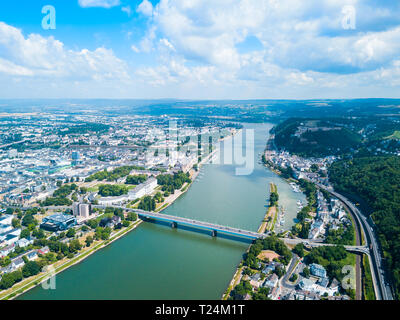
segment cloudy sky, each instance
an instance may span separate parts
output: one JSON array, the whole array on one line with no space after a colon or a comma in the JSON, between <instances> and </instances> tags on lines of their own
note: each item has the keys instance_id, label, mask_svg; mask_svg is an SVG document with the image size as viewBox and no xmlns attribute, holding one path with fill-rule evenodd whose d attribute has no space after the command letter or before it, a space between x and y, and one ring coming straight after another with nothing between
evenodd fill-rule
<instances>
[{"instance_id":1,"label":"cloudy sky","mask_svg":"<svg viewBox=\"0 0 400 320\"><path fill-rule=\"evenodd\" d=\"M400 99L400 1L396 0L60 0L14 0L0 2L0 98L154 98L227 99L280 98L287 99L389 97ZM55 29L44 29L42 7L51 4L55 9Z\"/></svg>"}]
</instances>

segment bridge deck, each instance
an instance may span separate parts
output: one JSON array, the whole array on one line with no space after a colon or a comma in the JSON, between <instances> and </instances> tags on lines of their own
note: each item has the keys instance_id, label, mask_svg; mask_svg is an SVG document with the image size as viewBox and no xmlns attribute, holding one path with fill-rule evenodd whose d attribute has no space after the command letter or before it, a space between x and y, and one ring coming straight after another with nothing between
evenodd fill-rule
<instances>
[{"instance_id":1,"label":"bridge deck","mask_svg":"<svg viewBox=\"0 0 400 320\"><path fill-rule=\"evenodd\" d=\"M154 212L150 212L137 209L132 209L124 207L116 207L125 210L137 213L140 218L157 220L169 223L174 223L204 230L213 231L218 231L216 232L234 236L253 240L266 237L269 235L246 230L239 229L196 220L182 217L168 215ZM329 244L314 240L308 239L301 239L297 238L295 239L283 238L282 240L287 244L294 245L299 243L303 243L312 247L325 246L334 246L334 244ZM361 253L369 255L370 254L368 246L344 246L347 251ZM93 207L102 208L106 208L103 206L96 205Z\"/></svg>"},{"instance_id":2,"label":"bridge deck","mask_svg":"<svg viewBox=\"0 0 400 320\"><path fill-rule=\"evenodd\" d=\"M215 231L230 235L242 237L249 239L255 239L264 237L265 235L250 231L214 224L181 217L173 216L151 212L148 212L139 210L135 210L140 217L148 218L160 221L169 222L173 223L174 222L179 224L211 231Z\"/></svg>"}]
</instances>

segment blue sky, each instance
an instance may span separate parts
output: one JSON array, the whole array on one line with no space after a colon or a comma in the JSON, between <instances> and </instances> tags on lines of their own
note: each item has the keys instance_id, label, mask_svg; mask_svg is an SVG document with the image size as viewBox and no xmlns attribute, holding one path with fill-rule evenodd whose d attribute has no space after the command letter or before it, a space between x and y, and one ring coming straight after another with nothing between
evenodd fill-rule
<instances>
[{"instance_id":1,"label":"blue sky","mask_svg":"<svg viewBox=\"0 0 400 320\"><path fill-rule=\"evenodd\" d=\"M0 2L0 98L162 98L219 99L288 98L292 99L319 98L400 97L400 1L390 0L163 0L16 0ZM56 30L42 29L42 8L46 5L53 5L56 11Z\"/></svg>"}]
</instances>

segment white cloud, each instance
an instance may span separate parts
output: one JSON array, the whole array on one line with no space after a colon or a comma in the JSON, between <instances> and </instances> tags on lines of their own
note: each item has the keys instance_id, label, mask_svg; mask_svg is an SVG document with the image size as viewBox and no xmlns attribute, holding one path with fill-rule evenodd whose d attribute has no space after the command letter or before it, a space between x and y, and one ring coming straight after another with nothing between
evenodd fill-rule
<instances>
[{"instance_id":1,"label":"white cloud","mask_svg":"<svg viewBox=\"0 0 400 320\"><path fill-rule=\"evenodd\" d=\"M172 82L187 83L189 77L196 81L195 67L205 67L210 81L213 77L217 81L223 75L225 81L231 84L252 81L252 85L263 87L331 87L335 85L339 87L349 79L362 86L367 85L366 81L372 74L383 73L395 77L399 76L397 72L387 70L397 70L392 62L400 59L400 9L400 5L377 4L353 0L311 0L307 1L289 0L161 0L152 10L148 31L139 46L148 50L158 50L160 66L148 68L147 79L153 75L156 84ZM344 30L342 25L343 15L342 8L348 4L356 8L358 30ZM248 37L256 37L263 47L246 53L240 53L237 48L238 44L245 43ZM187 68L188 72L184 74L174 72L170 62L173 58L180 61L181 69ZM389 19L393 20L391 26L384 23ZM365 18L366 13L370 20L376 22L371 24Z\"/></svg>"},{"instance_id":2,"label":"white cloud","mask_svg":"<svg viewBox=\"0 0 400 320\"><path fill-rule=\"evenodd\" d=\"M110 8L115 6L119 6L121 4L120 0L79 0L78 2L81 7L86 8L91 7L95 7Z\"/></svg>"},{"instance_id":3,"label":"white cloud","mask_svg":"<svg viewBox=\"0 0 400 320\"><path fill-rule=\"evenodd\" d=\"M400 3L396 1L321 0L161 0L154 7L149 0L142 0L135 10L147 19L144 36L131 45L132 53L149 53L146 59L146 67L140 65L130 72L125 62L117 58L111 50L103 48L92 50L67 50L63 43L51 37L44 37L32 34L24 37L21 31L5 24L0 27L0 84L6 74L21 85L25 83L19 79L73 79L88 91L110 79L114 87L113 94L121 93L143 97L214 98L289 98L380 96L389 93L398 97L400 82ZM343 30L342 25L342 8L346 5L353 5L356 9L357 21L356 30ZM110 7L122 1L81 1L80 5ZM129 34L137 34L138 26L126 35L131 40ZM251 47L249 39L255 39L257 46ZM124 0L123 11L129 13Z\"/></svg>"},{"instance_id":4,"label":"white cloud","mask_svg":"<svg viewBox=\"0 0 400 320\"><path fill-rule=\"evenodd\" d=\"M131 16L132 12L132 10L130 6L128 5L129 6L121 7L121 9L122 11L127 13L128 16Z\"/></svg>"},{"instance_id":5,"label":"white cloud","mask_svg":"<svg viewBox=\"0 0 400 320\"><path fill-rule=\"evenodd\" d=\"M37 34L29 34L26 39L20 29L13 27L0 21L0 51L2 55L0 59L0 72L5 74L12 75L43 77L48 78L92 79L96 80L107 79L128 79L129 77L125 63L114 55L113 51L105 48L98 48L92 51L85 49L77 51L66 49L63 43L51 37L43 37Z\"/></svg>"},{"instance_id":6,"label":"white cloud","mask_svg":"<svg viewBox=\"0 0 400 320\"><path fill-rule=\"evenodd\" d=\"M137 9L137 12L141 13L146 16L152 16L153 12L153 7L152 3L147 0L143 0L139 5Z\"/></svg>"},{"instance_id":7,"label":"white cloud","mask_svg":"<svg viewBox=\"0 0 400 320\"><path fill-rule=\"evenodd\" d=\"M132 45L131 48L135 53L140 53L140 49L138 48L134 45Z\"/></svg>"}]
</instances>

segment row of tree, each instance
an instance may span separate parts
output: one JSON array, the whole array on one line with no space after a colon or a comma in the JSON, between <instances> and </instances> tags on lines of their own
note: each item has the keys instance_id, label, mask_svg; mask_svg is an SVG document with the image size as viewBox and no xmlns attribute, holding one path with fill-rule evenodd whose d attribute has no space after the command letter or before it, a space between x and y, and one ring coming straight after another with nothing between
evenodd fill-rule
<instances>
[{"instance_id":1,"label":"row of tree","mask_svg":"<svg viewBox=\"0 0 400 320\"><path fill-rule=\"evenodd\" d=\"M397 298L400 298L400 240L399 236L400 232L400 158L395 156L375 156L369 157L357 158L335 162L329 169L329 176L337 191L352 195L356 195L355 199L361 197L365 204L373 211L372 218L376 226L381 246L384 253L384 261L391 273Z\"/></svg>"}]
</instances>

